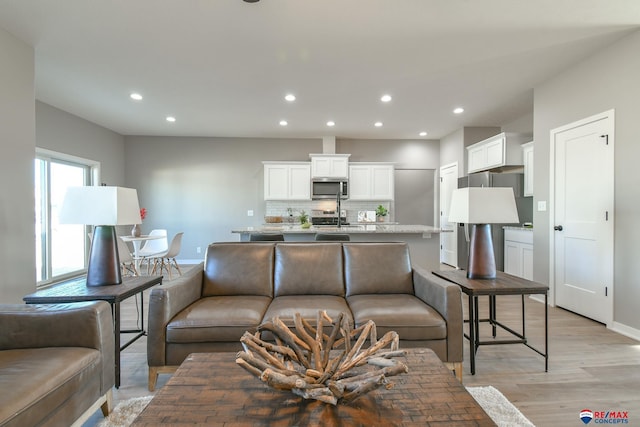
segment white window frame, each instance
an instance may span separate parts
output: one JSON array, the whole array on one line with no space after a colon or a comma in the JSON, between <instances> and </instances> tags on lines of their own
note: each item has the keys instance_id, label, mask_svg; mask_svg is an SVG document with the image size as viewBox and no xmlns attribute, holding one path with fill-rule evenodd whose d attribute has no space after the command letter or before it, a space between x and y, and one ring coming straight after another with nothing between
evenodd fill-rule
<instances>
[{"instance_id":1,"label":"white window frame","mask_svg":"<svg viewBox=\"0 0 640 427\"><path fill-rule=\"evenodd\" d=\"M95 185L100 182L100 162L41 148L36 147L34 162L37 158L48 162L63 163L85 166L89 168L87 180L87 185ZM81 275L86 273L86 260L88 257L89 243L85 244L85 269L55 276L52 275L51 256L52 258L51 246L51 242L49 238L45 237L45 247L43 256L44 264L42 268L46 270L42 280L37 281L37 288L40 289L57 282ZM46 215L45 223L46 225L43 231L47 236L51 231L51 225L49 221L51 214L51 206L49 201L50 193L48 186L49 176L45 178L47 188L44 190L46 201L35 200L35 186L34 189L34 203L41 203L45 204L43 216ZM37 226L34 221L34 233ZM38 271L35 276L38 277Z\"/></svg>"}]
</instances>

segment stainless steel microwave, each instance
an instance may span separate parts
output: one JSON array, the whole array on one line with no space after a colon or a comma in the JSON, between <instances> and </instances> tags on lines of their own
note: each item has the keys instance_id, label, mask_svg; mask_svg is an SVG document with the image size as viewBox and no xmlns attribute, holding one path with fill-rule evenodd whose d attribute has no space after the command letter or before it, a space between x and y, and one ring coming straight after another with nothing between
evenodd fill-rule
<instances>
[{"instance_id":1,"label":"stainless steel microwave","mask_svg":"<svg viewBox=\"0 0 640 427\"><path fill-rule=\"evenodd\" d=\"M332 199L336 200L339 194L341 199L348 199L348 180L344 179L328 178L316 178L311 180L311 195L313 200Z\"/></svg>"}]
</instances>

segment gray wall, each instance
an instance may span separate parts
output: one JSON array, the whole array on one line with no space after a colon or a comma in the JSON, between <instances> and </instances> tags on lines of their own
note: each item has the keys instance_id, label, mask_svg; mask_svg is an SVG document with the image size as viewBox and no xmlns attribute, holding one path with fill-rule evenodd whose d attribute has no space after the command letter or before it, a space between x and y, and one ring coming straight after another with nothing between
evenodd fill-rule
<instances>
[{"instance_id":1,"label":"gray wall","mask_svg":"<svg viewBox=\"0 0 640 427\"><path fill-rule=\"evenodd\" d=\"M463 176L466 169L464 161L465 161L464 134L464 129L460 129L444 137L440 142L440 166L451 165L449 164L457 163L458 169L458 176Z\"/></svg>"},{"instance_id":2,"label":"gray wall","mask_svg":"<svg viewBox=\"0 0 640 427\"><path fill-rule=\"evenodd\" d=\"M263 199L263 161L309 161L309 153L322 153L322 139L201 138L183 137L142 137L130 136L125 138L125 164L127 185L138 189L141 206L147 208L148 214L143 224L143 233L155 228L166 228L170 236L180 231L185 232L180 258L190 260L201 259L208 244L217 241L238 240L238 236L230 233L230 229L251 226L259 226L263 223L265 203ZM421 169L432 169L438 166L439 150L437 141L338 140L335 152L351 154L350 161L391 161L400 166ZM247 217L247 210L254 210L254 217ZM199 246L203 252L196 253Z\"/></svg>"},{"instance_id":3,"label":"gray wall","mask_svg":"<svg viewBox=\"0 0 640 427\"><path fill-rule=\"evenodd\" d=\"M502 132L506 132L528 134L533 135L533 103L531 106L532 109L530 113L522 116L508 123L502 125L501 130Z\"/></svg>"},{"instance_id":4,"label":"gray wall","mask_svg":"<svg viewBox=\"0 0 640 427\"><path fill-rule=\"evenodd\" d=\"M336 152L340 153L351 154L349 161L354 162L394 162L396 169L439 169L440 147L439 141L435 140L391 140L343 139L336 140Z\"/></svg>"},{"instance_id":5,"label":"gray wall","mask_svg":"<svg viewBox=\"0 0 640 427\"><path fill-rule=\"evenodd\" d=\"M540 200L549 201L550 172L549 167L550 131L555 128L615 108L615 263L614 322L640 330L640 281L637 268L639 251L640 231L638 224L640 217L640 191L638 169L638 161L640 157L640 122L638 118L640 94L640 32L636 32L535 88L534 107L534 130L535 152L534 185L535 189L534 208ZM550 227L548 211L538 212L534 210L534 279L544 283L549 283L549 231Z\"/></svg>"},{"instance_id":6,"label":"gray wall","mask_svg":"<svg viewBox=\"0 0 640 427\"><path fill-rule=\"evenodd\" d=\"M35 277L34 178L33 170L35 141L34 72L34 50L0 28L0 115L2 122L0 129L0 145L2 152L0 159L0 272L0 303L20 303L24 295L35 291Z\"/></svg>"},{"instance_id":7,"label":"gray wall","mask_svg":"<svg viewBox=\"0 0 640 427\"><path fill-rule=\"evenodd\" d=\"M168 229L169 237L180 231L184 232L180 259L202 259L207 245L213 242L239 240L238 236L231 233L231 229L249 226L259 226L264 222L263 169L262 161L309 161L309 154L322 152L322 139L283 140L277 139L165 137L130 137L125 138L125 166L128 186L138 189L140 205L148 210L147 217L142 225L144 233L156 228ZM254 210L254 217L247 217L247 210ZM202 253L196 253L196 247L201 247Z\"/></svg>"},{"instance_id":8,"label":"gray wall","mask_svg":"<svg viewBox=\"0 0 640 427\"><path fill-rule=\"evenodd\" d=\"M101 182L109 185L124 186L126 181L124 161L124 137L117 133L42 102L36 102L36 147L42 148L99 162L101 171Z\"/></svg>"}]
</instances>

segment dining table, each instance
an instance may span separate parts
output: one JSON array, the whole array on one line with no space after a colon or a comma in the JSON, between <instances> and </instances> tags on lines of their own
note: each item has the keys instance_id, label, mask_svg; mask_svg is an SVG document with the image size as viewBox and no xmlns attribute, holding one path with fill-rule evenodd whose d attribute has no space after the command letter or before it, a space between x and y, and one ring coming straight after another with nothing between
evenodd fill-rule
<instances>
[{"instance_id":1,"label":"dining table","mask_svg":"<svg viewBox=\"0 0 640 427\"><path fill-rule=\"evenodd\" d=\"M136 271L139 271L141 261L143 257L139 255L142 243L146 241L151 240L166 238L166 236L160 235L142 235L138 236L128 235L121 235L120 238L125 242L131 242L134 250L133 255Z\"/></svg>"}]
</instances>

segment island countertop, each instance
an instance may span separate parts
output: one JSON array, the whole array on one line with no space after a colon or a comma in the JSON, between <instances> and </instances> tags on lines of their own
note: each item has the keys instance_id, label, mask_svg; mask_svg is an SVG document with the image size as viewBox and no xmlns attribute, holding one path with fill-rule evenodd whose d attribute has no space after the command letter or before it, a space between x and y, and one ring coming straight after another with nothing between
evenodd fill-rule
<instances>
[{"instance_id":1,"label":"island countertop","mask_svg":"<svg viewBox=\"0 0 640 427\"><path fill-rule=\"evenodd\" d=\"M278 224L271 224L252 227L235 228L231 231L239 236L239 240L245 242L250 241L251 234L284 234L284 241L297 242L314 241L316 233L325 233L348 234L351 242L406 242L410 249L412 264L433 271L439 269L440 257L440 234L451 231L425 225L410 225L375 223L373 224L356 224L339 227L329 226L312 226L304 230L300 225Z\"/></svg>"},{"instance_id":2,"label":"island countertop","mask_svg":"<svg viewBox=\"0 0 640 427\"><path fill-rule=\"evenodd\" d=\"M294 234L336 233L349 234L420 234L425 235L438 234L444 232L449 232L452 230L445 230L431 226L423 225L382 224L354 224L340 227L328 226L313 226L305 229L298 225L280 225L238 228L232 229L231 233L248 234L266 234L271 233Z\"/></svg>"}]
</instances>

